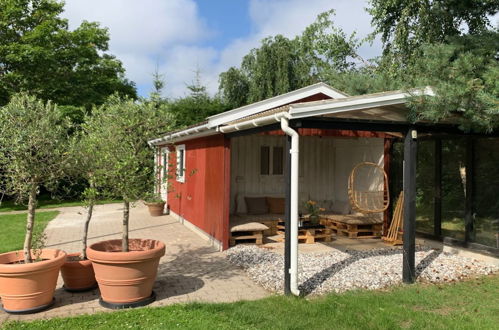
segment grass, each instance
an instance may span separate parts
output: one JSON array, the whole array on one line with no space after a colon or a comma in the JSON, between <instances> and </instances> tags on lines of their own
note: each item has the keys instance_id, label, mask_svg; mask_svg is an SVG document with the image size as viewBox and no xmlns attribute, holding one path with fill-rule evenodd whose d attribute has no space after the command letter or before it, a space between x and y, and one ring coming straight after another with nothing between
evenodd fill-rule
<instances>
[{"instance_id":1,"label":"grass","mask_svg":"<svg viewBox=\"0 0 499 330\"><path fill-rule=\"evenodd\" d=\"M331 294L324 297L310 299L276 296L260 300L221 304L198 303L180 304L165 307L130 310L79 316L71 318L59 318L29 322L9 322L4 325L6 329L169 329L173 328L196 329L379 329L396 329L400 328L421 329L496 329L499 322L499 275L444 285L428 285L420 284L396 287L386 291L356 291L343 294Z\"/></svg>"},{"instance_id":2,"label":"grass","mask_svg":"<svg viewBox=\"0 0 499 330\"><path fill-rule=\"evenodd\" d=\"M12 214L0 215L0 253L11 251L19 250L23 248L24 237L25 233L26 218L27 216L25 212L21 214ZM50 221L58 215L59 211L51 211L47 212L37 212L35 218L35 231L42 231Z\"/></svg>"},{"instance_id":3,"label":"grass","mask_svg":"<svg viewBox=\"0 0 499 330\"><path fill-rule=\"evenodd\" d=\"M84 202L80 200L66 200L62 201L60 200L52 199L42 196L38 201L37 209L57 208L62 207L79 206L83 206ZM17 211L27 210L27 206L22 204L16 204L13 200L8 200L2 202L0 206L0 212ZM104 200L100 200L95 203L98 205L103 204L114 203L118 203L122 202L121 200L111 199Z\"/></svg>"}]
</instances>

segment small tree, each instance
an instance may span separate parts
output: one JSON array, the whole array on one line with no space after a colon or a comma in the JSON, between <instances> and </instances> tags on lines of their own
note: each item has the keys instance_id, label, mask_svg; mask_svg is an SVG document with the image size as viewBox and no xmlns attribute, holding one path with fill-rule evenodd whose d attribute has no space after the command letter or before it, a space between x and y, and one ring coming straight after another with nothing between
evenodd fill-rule
<instances>
[{"instance_id":1,"label":"small tree","mask_svg":"<svg viewBox=\"0 0 499 330\"><path fill-rule=\"evenodd\" d=\"M14 96L6 106L0 108L0 166L1 170L0 175L1 185L7 194L14 195L21 201L28 199L28 210L26 230L24 245L24 261L28 263L32 262L31 254L33 231L35 219L35 210L37 202L37 194L41 185L49 189L65 176L70 165L67 149L69 125L68 120L61 118L60 114L55 105L49 102L44 102L26 94L22 94Z\"/></svg>"},{"instance_id":2,"label":"small tree","mask_svg":"<svg viewBox=\"0 0 499 330\"><path fill-rule=\"evenodd\" d=\"M87 259L86 251L88 239L88 231L90 222L92 218L94 206L97 198L99 194L99 190L96 184L94 176L96 169L96 155L91 148L92 144L88 142L88 135L84 134L85 133L80 131L73 136L70 150L73 161L72 172L73 177L83 178L87 183L88 185L83 192L84 204L87 210L86 218L84 224L82 239L82 246L81 259Z\"/></svg>"},{"instance_id":3,"label":"small tree","mask_svg":"<svg viewBox=\"0 0 499 330\"><path fill-rule=\"evenodd\" d=\"M108 194L122 197L124 204L122 238L122 252L128 252L128 232L130 203L143 197L153 185L154 177L153 151L147 144L147 140L158 135L161 131L169 129L166 125L168 118L164 107L156 108L153 102L137 103L129 99L123 99L117 96L111 96L104 105L93 110L93 115L88 117L83 129L87 137L84 141L88 150L93 150L95 165L94 182Z\"/></svg>"}]
</instances>

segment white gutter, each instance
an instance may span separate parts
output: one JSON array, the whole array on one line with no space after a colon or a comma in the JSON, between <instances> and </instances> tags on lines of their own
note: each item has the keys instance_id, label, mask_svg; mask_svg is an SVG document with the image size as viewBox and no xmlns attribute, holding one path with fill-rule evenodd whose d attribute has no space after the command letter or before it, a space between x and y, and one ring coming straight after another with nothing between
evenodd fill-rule
<instances>
[{"instance_id":1,"label":"white gutter","mask_svg":"<svg viewBox=\"0 0 499 330\"><path fill-rule=\"evenodd\" d=\"M217 127L217 131L224 133L230 133L236 131L267 125L273 122L280 122L282 118L289 118L289 114L285 111L277 113L270 115L250 120L235 124L224 126Z\"/></svg>"},{"instance_id":2,"label":"white gutter","mask_svg":"<svg viewBox=\"0 0 499 330\"><path fill-rule=\"evenodd\" d=\"M198 126L188 129L173 133L167 135L160 138L154 139L147 142L151 146L161 144L165 142L170 142L170 143L178 141L180 139L186 139L187 137L190 139L214 134L217 132L214 130L209 128L207 124L203 124L205 125Z\"/></svg>"},{"instance_id":3,"label":"white gutter","mask_svg":"<svg viewBox=\"0 0 499 330\"><path fill-rule=\"evenodd\" d=\"M290 290L294 295L299 296L300 292L298 289L298 207L299 199L298 201L299 178L299 135L296 131L289 127L289 121L286 117L281 117L281 128L287 135L291 136L291 147L290 151L291 157L291 201L290 199L291 208L290 215L291 221L290 241L291 253L290 267L289 271L290 275Z\"/></svg>"}]
</instances>

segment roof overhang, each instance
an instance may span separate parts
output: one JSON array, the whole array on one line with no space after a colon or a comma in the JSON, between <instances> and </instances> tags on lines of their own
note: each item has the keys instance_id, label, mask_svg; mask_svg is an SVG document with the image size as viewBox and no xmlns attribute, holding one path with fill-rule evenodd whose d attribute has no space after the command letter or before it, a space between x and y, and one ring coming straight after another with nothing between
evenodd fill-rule
<instances>
[{"instance_id":1,"label":"roof overhang","mask_svg":"<svg viewBox=\"0 0 499 330\"><path fill-rule=\"evenodd\" d=\"M396 91L371 94L350 97L339 99L327 100L295 104L291 104L286 108L283 111L256 118L252 118L229 125L219 127L219 131L223 133L229 133L271 124L279 121L284 117L290 120L315 117L323 117L343 119L348 119L385 122L387 121L403 123L407 121L407 109L405 106L409 97L421 95L435 96L430 87L424 89L415 89L408 92Z\"/></svg>"},{"instance_id":2,"label":"roof overhang","mask_svg":"<svg viewBox=\"0 0 499 330\"><path fill-rule=\"evenodd\" d=\"M285 94L274 97L222 113L207 118L210 127L214 127L246 117L254 115L260 112L278 107L295 102L305 98L319 94L323 94L334 99L340 99L348 97L348 95L335 89L324 83L318 83Z\"/></svg>"},{"instance_id":3,"label":"roof overhang","mask_svg":"<svg viewBox=\"0 0 499 330\"><path fill-rule=\"evenodd\" d=\"M149 145L159 145L167 143L175 143L194 138L219 134L219 127L235 121L241 120L246 117L252 116L267 110L280 107L289 104L317 95L322 94L330 98L335 99L345 98L349 95L337 90L322 82L312 85L281 95L264 100L228 111L209 117L205 123L181 130L167 133L162 137L148 141Z\"/></svg>"}]
</instances>

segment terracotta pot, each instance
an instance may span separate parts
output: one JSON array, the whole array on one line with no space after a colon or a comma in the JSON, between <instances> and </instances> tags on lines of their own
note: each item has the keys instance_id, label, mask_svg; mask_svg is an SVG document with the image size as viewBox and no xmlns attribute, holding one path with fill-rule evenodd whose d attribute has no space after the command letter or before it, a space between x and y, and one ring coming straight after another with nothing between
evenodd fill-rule
<instances>
[{"instance_id":1,"label":"terracotta pot","mask_svg":"<svg viewBox=\"0 0 499 330\"><path fill-rule=\"evenodd\" d=\"M43 249L40 257L43 261L26 264L23 263L19 264L15 263L23 260L23 251L16 251L0 254L0 297L1 295L4 310L10 313L24 313L37 312L51 306L60 268L64 262L66 255L64 251L53 249Z\"/></svg>"},{"instance_id":2,"label":"terracotta pot","mask_svg":"<svg viewBox=\"0 0 499 330\"><path fill-rule=\"evenodd\" d=\"M144 204L148 206L148 209L151 216L161 216L164 214L164 210L165 202L157 203L149 203L145 202Z\"/></svg>"},{"instance_id":3,"label":"terracotta pot","mask_svg":"<svg viewBox=\"0 0 499 330\"><path fill-rule=\"evenodd\" d=\"M91 261L87 259L83 260L79 259L82 253L72 253L67 255L65 262L61 268L61 274L64 281L64 289L71 292L81 292L91 290L96 288L97 284L94 271L93 266Z\"/></svg>"},{"instance_id":4,"label":"terracotta pot","mask_svg":"<svg viewBox=\"0 0 499 330\"><path fill-rule=\"evenodd\" d=\"M87 248L87 257L92 261L96 277L101 294L101 300L109 305L103 304L105 307L118 308L140 306L135 303L150 300L153 294L152 290L155 279L156 279L159 260L165 253L165 245L159 241L148 239L129 239L129 252L121 252L122 240L109 240L93 244ZM117 307L109 306L110 303L119 306Z\"/></svg>"}]
</instances>

